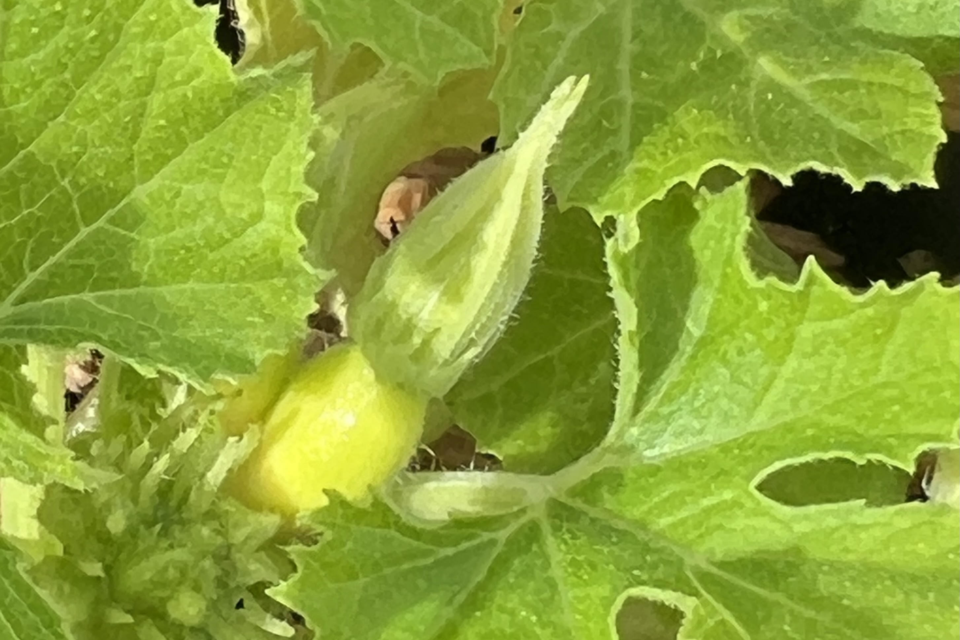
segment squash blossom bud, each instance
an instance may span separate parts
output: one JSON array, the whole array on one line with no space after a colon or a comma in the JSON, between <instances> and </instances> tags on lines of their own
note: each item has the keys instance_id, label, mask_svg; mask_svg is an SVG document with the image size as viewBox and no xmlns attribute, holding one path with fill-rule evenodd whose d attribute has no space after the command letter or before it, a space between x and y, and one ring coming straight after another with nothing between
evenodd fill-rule
<instances>
[{"instance_id":1,"label":"squash blossom bud","mask_svg":"<svg viewBox=\"0 0 960 640\"><path fill-rule=\"evenodd\" d=\"M483 160L430 201L384 256L373 265L362 289L347 310L350 332L379 376L406 388L440 398L454 385L468 366L488 349L498 337L529 280L540 236L543 213L544 175L549 154L562 129L583 96L589 78L569 78L560 85L512 147Z\"/></svg>"}]
</instances>

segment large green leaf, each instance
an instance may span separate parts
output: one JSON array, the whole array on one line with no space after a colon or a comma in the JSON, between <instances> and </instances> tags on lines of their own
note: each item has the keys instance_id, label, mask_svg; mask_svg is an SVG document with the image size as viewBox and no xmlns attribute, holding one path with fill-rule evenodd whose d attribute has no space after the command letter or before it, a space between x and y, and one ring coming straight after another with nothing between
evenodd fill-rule
<instances>
[{"instance_id":1,"label":"large green leaf","mask_svg":"<svg viewBox=\"0 0 960 640\"><path fill-rule=\"evenodd\" d=\"M60 640L65 639L59 616L55 613L30 583L21 575L17 566L17 552L0 539L0 640Z\"/></svg>"},{"instance_id":2,"label":"large green leaf","mask_svg":"<svg viewBox=\"0 0 960 640\"><path fill-rule=\"evenodd\" d=\"M487 67L493 63L497 36L498 19L502 0L456 0L441 3L430 0L373 0L359 4L348 0L304 0L305 14L315 21L330 43L341 49L354 42L360 42L372 48L385 60L436 84L447 72L463 69Z\"/></svg>"},{"instance_id":3,"label":"large green leaf","mask_svg":"<svg viewBox=\"0 0 960 640\"><path fill-rule=\"evenodd\" d=\"M514 136L555 84L571 74L591 74L590 92L565 134L551 179L563 204L585 205L596 216L633 212L680 181L694 184L706 169L721 164L739 169L760 168L784 180L802 167L830 168L857 186L873 179L894 186L905 181L933 185L933 156L942 139L935 84L916 60L894 49L882 48L864 33L853 2L766 0L605 0L591 4L548 0L529 4L511 42L506 67L494 93L503 113L504 139ZM930 25L918 14L904 20Z\"/></svg>"},{"instance_id":4,"label":"large green leaf","mask_svg":"<svg viewBox=\"0 0 960 640\"><path fill-rule=\"evenodd\" d=\"M685 613L680 640L748 639L893 640L950 637L960 632L957 604L960 522L951 508L916 504L874 509L858 502L790 508L760 496L755 485L782 465L831 455L862 459L870 453L903 462L924 443L954 440L959 397L960 308L956 294L927 279L892 293L880 288L858 299L842 291L811 263L795 285L755 278L743 251L750 224L742 186L713 197L677 194L635 216L624 218L609 250L618 310L623 317L619 414L607 444L551 478L519 477L512 488L530 488L511 514L455 521L440 527L417 527L381 504L367 511L337 503L310 516L325 533L319 546L294 550L301 572L274 595L304 614L325 638L408 638L481 639L508 630L511 638L607 640L613 636L614 614L627 597L665 602ZM646 300L626 284L657 275L666 287L672 264L687 269L671 294ZM468 480L462 479L455 491L468 497ZM485 474L472 474L480 497Z\"/></svg>"},{"instance_id":5,"label":"large green leaf","mask_svg":"<svg viewBox=\"0 0 960 640\"><path fill-rule=\"evenodd\" d=\"M72 345L81 342L97 343L143 367L167 369L200 381L219 371L250 371L265 352L285 345L310 309L317 281L297 255L302 241L294 226L294 211L309 196L301 175L308 159L307 140L313 126L309 79L292 72L272 76L261 74L240 83L210 40L214 17L181 0L41 4L9 0L4 3L0 59L0 246L0 342Z\"/></svg>"},{"instance_id":6,"label":"large green leaf","mask_svg":"<svg viewBox=\"0 0 960 640\"><path fill-rule=\"evenodd\" d=\"M604 437L614 414L614 345L615 321L603 253L602 233L584 210L546 211L541 241L541 254L523 298L514 314L517 318L489 352L446 397L458 423L477 437L480 446L498 454L509 471L538 473L558 471L597 444Z\"/></svg>"},{"instance_id":7,"label":"large green leaf","mask_svg":"<svg viewBox=\"0 0 960 640\"><path fill-rule=\"evenodd\" d=\"M956 436L956 417L960 401L960 307L957 288L945 289L931 276L891 292L883 283L858 296L835 284L810 260L794 285L770 278L760 281L751 270L741 248L747 241L746 196L739 187L733 193L700 202L706 209L689 233L686 258L681 248L676 260L693 262L692 289L676 282L671 293L676 314L648 314L652 299L646 290L623 286L630 281L651 280L652 272L642 271L660 236L696 217L689 199L678 196L650 206L633 221L624 222L610 252L621 331L621 371L617 416L608 442L624 444L645 457L658 458L707 447L751 433L767 432L793 445L828 427L833 449L864 454L877 452L907 466L913 448L927 442L951 442Z\"/></svg>"}]
</instances>

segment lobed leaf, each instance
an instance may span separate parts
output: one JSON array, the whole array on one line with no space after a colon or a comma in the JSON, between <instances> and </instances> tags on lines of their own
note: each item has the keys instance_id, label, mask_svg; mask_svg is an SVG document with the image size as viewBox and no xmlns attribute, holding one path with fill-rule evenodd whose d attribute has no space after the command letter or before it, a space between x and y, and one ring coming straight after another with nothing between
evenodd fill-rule
<instances>
[{"instance_id":1,"label":"lobed leaf","mask_svg":"<svg viewBox=\"0 0 960 640\"><path fill-rule=\"evenodd\" d=\"M684 612L679 640L812 638L894 640L948 636L960 632L957 603L960 522L950 507L913 504L873 509L860 501L790 508L762 496L755 486L781 466L836 455L860 461L869 455L901 463L926 443L955 440L960 344L957 293L926 279L893 292L878 288L859 298L842 291L810 262L794 284L754 276L744 252L751 224L744 187L737 186L716 197L679 192L625 219L607 248L621 324L619 397L614 427L603 447L550 478L530 477L514 484L541 498L508 514L455 520L442 526L419 526L382 504L367 510L338 503L309 517L324 532L319 546L293 550L301 571L272 594L301 613L326 638L408 638L481 639L508 630L511 638L608 639L614 636L615 613L628 597L666 603ZM676 285L660 295L646 295L667 281ZM776 258L767 246L768 265L776 267ZM667 280L679 268L683 278Z\"/></svg>"},{"instance_id":2,"label":"lobed leaf","mask_svg":"<svg viewBox=\"0 0 960 640\"><path fill-rule=\"evenodd\" d=\"M743 251L750 229L744 189L739 187L718 197L700 196L698 220L690 199L680 194L649 207L632 220L624 220L610 253L621 332L620 348L621 368L617 414L608 442L624 444L643 458L666 458L755 433L796 447L801 441L824 452L878 453L907 466L913 449L925 443L948 443L956 438L956 411L960 403L960 308L957 288L945 289L931 275L891 292L882 282L865 294L852 294L829 279L811 259L793 285L773 278L757 279ZM629 284L651 280L652 272L643 270L665 230L687 225L691 230L676 259L689 265L685 279L674 279L669 295L674 312L667 314L647 287L635 290Z\"/></svg>"},{"instance_id":3,"label":"lobed leaf","mask_svg":"<svg viewBox=\"0 0 960 640\"><path fill-rule=\"evenodd\" d=\"M72 346L81 342L101 345L145 369L168 369L203 384L214 372L250 371L265 353L285 343L301 326L318 283L297 255L302 242L293 225L294 210L309 196L301 177L308 158L306 142L313 125L308 81L295 73L259 74L240 82L210 40L212 17L181 0L63 3L51 6L15 1L6 9L0 37L0 246L0 343Z\"/></svg>"},{"instance_id":4,"label":"lobed leaf","mask_svg":"<svg viewBox=\"0 0 960 640\"><path fill-rule=\"evenodd\" d=\"M739 170L758 167L784 181L803 166L835 171L856 187L871 179L894 187L905 182L933 185L933 155L944 138L936 105L938 90L919 62L865 32L850 3L809 2L800 4L781 0L655 0L606 0L595 3L538 2L528 5L510 43L505 69L494 92L501 109L505 140L512 137L558 81L571 74L590 73L593 80L583 108L572 121L549 178L562 204L586 206L596 216L631 214L681 181L695 185L703 171L722 164Z\"/></svg>"}]
</instances>

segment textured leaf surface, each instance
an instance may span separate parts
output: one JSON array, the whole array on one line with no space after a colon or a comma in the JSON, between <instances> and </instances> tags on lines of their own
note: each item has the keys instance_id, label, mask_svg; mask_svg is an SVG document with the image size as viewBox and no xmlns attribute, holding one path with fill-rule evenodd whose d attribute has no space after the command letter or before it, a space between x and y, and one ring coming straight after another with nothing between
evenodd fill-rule
<instances>
[{"instance_id":1,"label":"textured leaf surface","mask_svg":"<svg viewBox=\"0 0 960 640\"><path fill-rule=\"evenodd\" d=\"M866 0L860 3L858 18L862 25L872 30L907 37L926 37L941 36L960 39L960 13L955 0Z\"/></svg>"},{"instance_id":2,"label":"textured leaf surface","mask_svg":"<svg viewBox=\"0 0 960 640\"><path fill-rule=\"evenodd\" d=\"M344 50L332 50L320 35L315 25L300 11L298 0L247 0L247 9L241 23L246 35L247 43L246 50L238 66L242 71L251 68L270 68L294 60L298 62L312 55L312 71L315 99L318 104L372 78L382 68L382 62L372 50L359 44Z\"/></svg>"},{"instance_id":3,"label":"textured leaf surface","mask_svg":"<svg viewBox=\"0 0 960 640\"><path fill-rule=\"evenodd\" d=\"M26 581L17 568L17 553L0 538L0 640L60 640L65 638L59 617L50 607L30 583Z\"/></svg>"},{"instance_id":4,"label":"textured leaf surface","mask_svg":"<svg viewBox=\"0 0 960 640\"><path fill-rule=\"evenodd\" d=\"M489 66L493 62L501 0L456 0L440 3L429 0L374 0L360 4L346 0L304 0L306 15L317 22L322 32L335 47L343 48L356 41L370 47L389 63L395 64L435 83L449 71Z\"/></svg>"},{"instance_id":5,"label":"textured leaf surface","mask_svg":"<svg viewBox=\"0 0 960 640\"><path fill-rule=\"evenodd\" d=\"M11 477L24 483L41 484L59 482L78 488L83 486L80 470L72 458L72 453L65 448L52 445L43 439L46 422L33 407L34 386L21 374L20 369L26 361L24 348L0 344L0 477Z\"/></svg>"},{"instance_id":6,"label":"textured leaf surface","mask_svg":"<svg viewBox=\"0 0 960 640\"><path fill-rule=\"evenodd\" d=\"M759 167L785 180L802 166L826 167L841 174L855 186L874 179L893 185L903 182L933 183L933 155L943 136L936 107L938 96L933 82L917 61L895 50L882 48L865 35L847 3L794 3L783 0L654 0L606 0L597 3L531 2L513 37L504 74L495 91L502 110L504 136L512 137L558 81L571 74L591 73L591 90L563 140L551 178L562 204L585 205L596 216L631 213L681 180L694 185L705 169L720 164L736 168Z\"/></svg>"},{"instance_id":7,"label":"textured leaf surface","mask_svg":"<svg viewBox=\"0 0 960 640\"><path fill-rule=\"evenodd\" d=\"M38 513L40 524L62 543L62 552L47 554L30 567L28 574L63 615L71 637L77 640L164 638L168 640L208 640L223 638L269 640L291 633L279 620L269 621L247 589L255 583L277 583L283 574L283 558L267 549L279 521L276 516L252 513L219 491L226 474L240 463L256 444L256 435L227 439L215 425L215 415L188 404L153 422L148 434L138 430L130 405L142 397L141 410L150 404L151 385L138 380L131 369L111 373L110 401L103 407L102 446L92 447L87 460L100 471L117 473L119 478L88 493L57 486L49 486ZM126 421L133 427L126 433L113 426ZM247 604L242 611L235 606L241 598Z\"/></svg>"},{"instance_id":8,"label":"textured leaf surface","mask_svg":"<svg viewBox=\"0 0 960 640\"><path fill-rule=\"evenodd\" d=\"M25 483L44 484L55 482L78 488L83 486L80 470L72 458L72 453L66 448L47 443L38 436L27 431L5 414L0 413L0 476L12 477Z\"/></svg>"},{"instance_id":9,"label":"textured leaf surface","mask_svg":"<svg viewBox=\"0 0 960 640\"><path fill-rule=\"evenodd\" d=\"M701 201L708 210L691 228L686 256L680 251L674 259L691 263L690 289L675 283L670 294L679 313L651 316L645 311L651 301L626 283L652 277L649 271L637 276L665 230L697 219L689 199L678 196L644 210L635 223L625 222L610 252L621 331L621 374L617 416L610 441L624 443L643 456L654 458L709 446L753 432L767 432L795 446L820 428L828 429L832 449L864 454L877 452L906 465L914 448L925 442L951 442L956 436L956 416L960 401L960 307L957 288L945 289L929 277L890 292L883 284L858 297L832 282L810 261L795 285L755 278L741 250L747 238L746 197L738 187L733 194ZM670 334L670 338L650 340L649 331Z\"/></svg>"},{"instance_id":10,"label":"textured leaf surface","mask_svg":"<svg viewBox=\"0 0 960 640\"><path fill-rule=\"evenodd\" d=\"M472 432L481 447L497 453L509 471L537 473L558 471L601 441L612 420L614 401L615 320L604 259L601 232L584 210L546 211L539 258L512 323L491 350L446 397L458 424Z\"/></svg>"},{"instance_id":11,"label":"textured leaf surface","mask_svg":"<svg viewBox=\"0 0 960 640\"><path fill-rule=\"evenodd\" d=\"M0 414L6 414L11 420L32 433L40 435L45 425L43 419L33 408L32 399L36 389L26 378L22 373L21 369L27 363L26 348L19 346L6 345L0 344ZM61 371L61 386L62 384L62 369Z\"/></svg>"},{"instance_id":12,"label":"textured leaf surface","mask_svg":"<svg viewBox=\"0 0 960 640\"><path fill-rule=\"evenodd\" d=\"M324 42L317 31L300 12L295 0L247 0L245 4L246 12L242 17L246 40L246 46L241 65L246 66L255 66L270 67L293 56L324 47Z\"/></svg>"},{"instance_id":13,"label":"textured leaf surface","mask_svg":"<svg viewBox=\"0 0 960 640\"><path fill-rule=\"evenodd\" d=\"M0 119L0 321L0 342L30 342L69 346L82 342L97 343L143 366L169 369L201 381L216 371L250 371L265 351L286 343L309 310L316 280L297 255L302 241L293 223L295 209L308 195L301 176L307 161L306 142L313 124L307 78L258 76L240 84L210 40L212 16L180 0L42 5L26 2L9 2L2 28Z\"/></svg>"},{"instance_id":14,"label":"textured leaf surface","mask_svg":"<svg viewBox=\"0 0 960 640\"><path fill-rule=\"evenodd\" d=\"M858 459L872 453L903 462L925 442L954 440L958 402L958 309L956 293L924 280L892 294L880 289L858 299L840 291L815 268L807 268L796 285L756 280L742 250L749 225L744 191L739 186L720 196L695 198L680 193L634 217L625 218L609 250L618 310L622 316L621 386L617 420L606 447L550 478L537 480L555 492L545 501L502 517L456 521L439 528L417 528L380 505L368 511L338 504L311 517L328 532L323 545L294 551L301 573L275 592L329 638L487 638L508 629L512 638L609 640L617 608L627 595L669 603L685 613L680 640L815 638L893 640L948 637L960 632L958 549L960 522L951 508L914 504L878 509L856 502L799 508L785 507L759 496L753 486L780 464L832 454ZM680 263L689 267L677 291L644 305L625 284ZM658 332L641 318L673 308L675 325ZM804 350L814 336L818 350ZM641 338L655 345L640 350Z\"/></svg>"}]
</instances>

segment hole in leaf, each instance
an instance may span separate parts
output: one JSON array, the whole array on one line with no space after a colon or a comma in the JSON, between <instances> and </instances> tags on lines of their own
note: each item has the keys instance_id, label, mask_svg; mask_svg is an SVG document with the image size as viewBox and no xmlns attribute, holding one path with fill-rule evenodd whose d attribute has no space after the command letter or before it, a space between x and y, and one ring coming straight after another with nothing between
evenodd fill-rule
<instances>
[{"instance_id":1,"label":"hole in leaf","mask_svg":"<svg viewBox=\"0 0 960 640\"><path fill-rule=\"evenodd\" d=\"M762 173L754 178L754 204L758 220L771 240L800 264L811 254L838 283L864 289L881 280L894 287L930 272L938 272L944 281L954 284L960 274L960 134L949 131L947 143L940 148L934 167L939 188L907 187L895 192L878 183L871 183L857 193L838 176L804 171L793 176L793 184L786 188Z\"/></svg>"},{"instance_id":2,"label":"hole in leaf","mask_svg":"<svg viewBox=\"0 0 960 640\"><path fill-rule=\"evenodd\" d=\"M477 450L477 442L472 434L456 425L453 425L440 434L438 438L420 446L408 465L407 470L412 472L427 471L496 471L502 469L502 463L495 455Z\"/></svg>"},{"instance_id":3,"label":"hole in leaf","mask_svg":"<svg viewBox=\"0 0 960 640\"><path fill-rule=\"evenodd\" d=\"M496 152L497 148L498 136L490 136L483 141L480 148L481 152L486 155L490 155Z\"/></svg>"},{"instance_id":4,"label":"hole in leaf","mask_svg":"<svg viewBox=\"0 0 960 640\"><path fill-rule=\"evenodd\" d=\"M240 27L240 20L236 5L236 0L193 0L196 6L202 7L215 4L219 6L219 16L216 23L214 34L215 41L219 49L230 58L232 64L237 64L244 53L246 44L245 33Z\"/></svg>"},{"instance_id":5,"label":"hole in leaf","mask_svg":"<svg viewBox=\"0 0 960 640\"><path fill-rule=\"evenodd\" d=\"M912 473L877 460L870 460L862 464L843 457L836 457L809 461L780 468L763 478L757 486L757 490L766 497L782 504L795 507L838 503L862 500L870 507L890 506L905 503Z\"/></svg>"},{"instance_id":6,"label":"hole in leaf","mask_svg":"<svg viewBox=\"0 0 960 640\"><path fill-rule=\"evenodd\" d=\"M684 615L683 611L666 603L651 599L631 597L625 600L616 617L616 627L619 640L675 640L683 623Z\"/></svg>"},{"instance_id":7,"label":"hole in leaf","mask_svg":"<svg viewBox=\"0 0 960 640\"><path fill-rule=\"evenodd\" d=\"M919 454L915 460L915 470L908 485L906 496L906 501L911 502L927 502L929 499L927 489L935 471L937 459L937 452L933 450L927 450Z\"/></svg>"}]
</instances>

